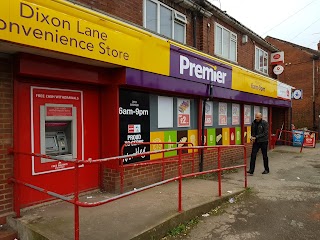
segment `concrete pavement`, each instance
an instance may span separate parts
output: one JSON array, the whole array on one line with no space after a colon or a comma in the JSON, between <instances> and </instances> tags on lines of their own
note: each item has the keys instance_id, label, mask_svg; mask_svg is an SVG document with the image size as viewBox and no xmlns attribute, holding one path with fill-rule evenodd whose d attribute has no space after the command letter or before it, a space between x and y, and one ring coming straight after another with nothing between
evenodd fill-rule
<instances>
[{"instance_id":1,"label":"concrete pavement","mask_svg":"<svg viewBox=\"0 0 320 240\"><path fill-rule=\"evenodd\" d=\"M265 240L313 240L320 239L320 150L319 146L315 149L304 149L300 155L298 148L277 146L275 150L270 153L270 169L271 173L268 175L262 175L263 167L262 160L258 161L257 170L254 176L248 177L249 185L252 189L249 194L244 194L235 204L225 204L220 210L221 214L213 216L204 217L200 217L199 223L188 232L177 237L174 239L190 239L194 240L211 239L234 240L248 239ZM171 237L166 237L167 240L172 239ZM234 179L231 175L229 179Z\"/></svg>"},{"instance_id":2,"label":"concrete pavement","mask_svg":"<svg viewBox=\"0 0 320 240\"><path fill-rule=\"evenodd\" d=\"M165 235L167 231L184 222L209 211L243 190L243 168L235 173L224 174L222 189L224 198L218 198L217 182L213 180L197 179L188 179L183 182L183 213L177 213L178 186L176 182L161 186L94 208L81 208L80 215L80 239L110 239L114 240L137 239L159 239ZM256 238L264 235L263 227L268 225L265 221L261 221L260 215L264 220L270 211L281 220L279 208L286 212L290 211L290 207L297 211L297 215L301 215L300 210L310 215L310 221L318 224L320 212L318 208L320 193L319 188L320 184L320 154L319 149L304 149L301 155L298 148L283 146L276 146L276 149L269 152L271 174L265 175L260 174L263 170L261 155L258 157L255 175L248 177L249 182L248 186L253 188L254 195L249 194L252 198L244 198L243 203L239 208L230 210L234 217L227 216L224 226L216 227L217 231L207 228L201 229L201 223L188 234L189 239L231 239L247 239L240 236L248 236L253 239L283 239L281 238ZM15 221L9 221L19 229L20 239L57 239L62 240L73 239L73 205L66 203L61 202L27 210L22 212L23 217ZM256 223L257 230L248 231L248 235L234 234L232 225L237 217L244 218L243 223L251 218L253 227ZM113 196L109 194L96 192L82 197L82 201L93 202ZM290 222L289 226L296 227L305 227L304 221L297 218L288 217L289 213L283 213L283 218ZM250 215L250 205L255 206L257 211L261 209L261 213ZM270 203L260 209L260 200ZM248 225L238 223L239 232ZM277 229L278 223L273 228L265 229L266 233ZM304 201L310 202L307 209L302 207ZM212 221L216 222L217 217L212 217ZM199 233L209 232L204 236ZM207 222L211 217L203 219ZM248 208L242 212L241 208ZM229 204L233 207L238 204ZM320 235L319 230L314 230ZM245 205L248 201L249 206Z\"/></svg>"}]
</instances>

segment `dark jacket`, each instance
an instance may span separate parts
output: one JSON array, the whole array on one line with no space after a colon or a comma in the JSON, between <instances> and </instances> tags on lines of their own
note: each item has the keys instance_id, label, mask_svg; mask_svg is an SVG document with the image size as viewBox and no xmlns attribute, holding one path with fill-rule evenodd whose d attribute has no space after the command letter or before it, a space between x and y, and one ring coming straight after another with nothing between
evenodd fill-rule
<instances>
[{"instance_id":1,"label":"dark jacket","mask_svg":"<svg viewBox=\"0 0 320 240\"><path fill-rule=\"evenodd\" d=\"M255 119L252 123L251 128L251 135L252 137L256 137L256 142L267 142L268 140L268 122L264 120L259 121L261 122L256 122L256 120Z\"/></svg>"}]
</instances>

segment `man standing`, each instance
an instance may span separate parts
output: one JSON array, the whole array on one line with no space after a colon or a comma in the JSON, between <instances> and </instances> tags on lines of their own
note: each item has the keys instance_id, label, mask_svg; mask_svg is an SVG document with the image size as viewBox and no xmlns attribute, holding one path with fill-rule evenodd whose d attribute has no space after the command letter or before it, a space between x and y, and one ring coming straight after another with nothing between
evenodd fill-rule
<instances>
[{"instance_id":1,"label":"man standing","mask_svg":"<svg viewBox=\"0 0 320 240\"><path fill-rule=\"evenodd\" d=\"M260 148L263 156L264 170L261 174L268 174L269 172L268 157L267 153L268 143L268 122L264 120L262 120L262 114L260 113L256 113L255 115L255 119L252 123L251 128L251 140L253 143L251 157L250 166L250 170L246 172L252 175L254 172L255 168L256 156Z\"/></svg>"}]
</instances>

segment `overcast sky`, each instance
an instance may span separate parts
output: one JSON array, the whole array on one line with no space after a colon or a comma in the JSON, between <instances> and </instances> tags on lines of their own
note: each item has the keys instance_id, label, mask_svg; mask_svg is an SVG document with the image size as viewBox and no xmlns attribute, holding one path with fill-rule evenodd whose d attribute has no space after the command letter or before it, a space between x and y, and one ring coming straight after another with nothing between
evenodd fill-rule
<instances>
[{"instance_id":1,"label":"overcast sky","mask_svg":"<svg viewBox=\"0 0 320 240\"><path fill-rule=\"evenodd\" d=\"M297 44L309 48L317 50L317 44L320 39L320 0L208 0L219 8L221 3L221 10L225 11L231 16L237 20L242 24L262 37L270 36Z\"/></svg>"}]
</instances>

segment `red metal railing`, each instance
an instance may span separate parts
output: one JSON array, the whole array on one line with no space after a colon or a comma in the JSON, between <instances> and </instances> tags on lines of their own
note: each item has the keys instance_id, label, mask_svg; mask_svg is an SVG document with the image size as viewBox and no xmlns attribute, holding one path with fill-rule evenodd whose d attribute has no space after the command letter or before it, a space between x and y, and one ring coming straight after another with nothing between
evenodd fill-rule
<instances>
[{"instance_id":1,"label":"red metal railing","mask_svg":"<svg viewBox=\"0 0 320 240\"><path fill-rule=\"evenodd\" d=\"M318 137L318 133L314 131L306 130L298 130L300 129L292 130L285 130L277 129L276 134L271 144L274 149L276 142L281 142L292 145L294 144L293 139L293 137L295 134L302 135L303 138L302 143L300 149L300 154L302 151L303 147L308 147L308 145L306 143L306 133L310 135L314 134L314 145L311 147L315 147ZM299 132L301 131L302 133Z\"/></svg>"},{"instance_id":2,"label":"red metal railing","mask_svg":"<svg viewBox=\"0 0 320 240\"><path fill-rule=\"evenodd\" d=\"M64 196L54 192L19 180L18 177L9 179L10 182L15 183L14 187L18 189L20 184L30 188L47 194L51 196L73 204L74 204L74 239L79 240L79 206L84 207L95 207L141 192L151 188L177 180L179 181L178 188L178 211L182 212L182 179L215 172L218 172L218 195L222 196L221 172L227 170L242 168L244 169L244 187L247 188L247 173L246 175L247 157L245 145L229 145L227 146L204 146L180 147L169 149L165 149L138 154L134 154L123 156L119 156L101 159L91 160L79 160L75 159L71 160L63 160L59 159L60 161L73 162L75 168L74 193L73 197ZM130 191L108 199L92 203L82 202L79 201L79 164L97 164L109 161L119 160L122 161L126 158L131 157L133 158L138 157L165 152L169 152L170 151L178 151L178 176L137 189L133 191ZM182 175L182 149L218 149L218 168L201 172L186 174ZM243 148L243 157L244 161L242 165L238 165L229 167L221 168L221 150L229 148ZM16 155L21 154L31 156L52 159L56 159L53 157L41 154L16 152L12 151L10 152ZM20 207L19 196L15 196L15 208L16 216L20 218ZM18 190L14 193L20 194Z\"/></svg>"},{"instance_id":3,"label":"red metal railing","mask_svg":"<svg viewBox=\"0 0 320 240\"><path fill-rule=\"evenodd\" d=\"M165 164L167 163L171 163L178 162L178 160L170 159L165 160L165 151L163 151L162 154L161 160L155 160L142 162L138 163L124 164L124 162L122 159L119 163L120 169L120 193L123 193L124 183L124 169L126 168L130 168L140 166L144 166L156 164L161 164L162 166L162 182L165 178ZM124 153L125 146L126 147L134 145L160 145L161 143L161 149L165 149L163 145L177 145L178 148L180 144L182 145L193 146L193 142L183 142L185 143L177 142L129 142L131 143L126 143L122 145L120 153L121 157L122 156L126 155ZM192 149L192 159L187 159L183 161L192 161L192 172L194 172L195 162L194 153L194 149ZM177 151L172 148L167 148L168 152L173 151Z\"/></svg>"}]
</instances>

